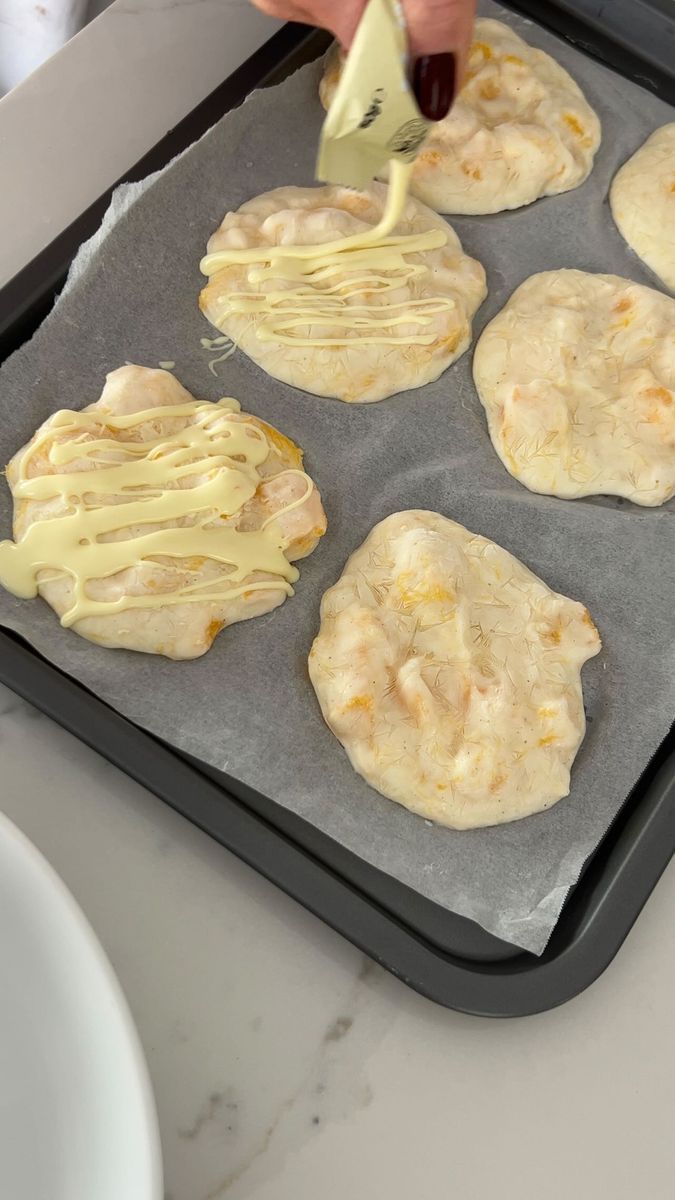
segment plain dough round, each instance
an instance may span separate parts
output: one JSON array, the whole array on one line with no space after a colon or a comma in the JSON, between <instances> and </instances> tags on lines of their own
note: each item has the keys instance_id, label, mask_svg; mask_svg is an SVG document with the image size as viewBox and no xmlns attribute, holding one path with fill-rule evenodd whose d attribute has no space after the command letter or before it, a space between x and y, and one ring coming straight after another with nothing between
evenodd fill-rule
<instances>
[{"instance_id":1,"label":"plain dough round","mask_svg":"<svg viewBox=\"0 0 675 1200\"><path fill-rule=\"evenodd\" d=\"M654 290L616 276L590 274L573 269L536 274L521 285L479 338L474 357L474 380L486 412L491 440L506 469L530 490L568 499L597 494L619 495L645 506L659 506L675 493L675 301Z\"/></svg>"},{"instance_id":2,"label":"plain dough round","mask_svg":"<svg viewBox=\"0 0 675 1200\"><path fill-rule=\"evenodd\" d=\"M208 650L218 632L224 627L269 611L285 601L286 593L277 587L223 600L126 609L118 613L84 617L71 626L80 635L102 646L135 650L180 659L196 658ZM80 440L105 436L121 443L177 435L189 422L189 417L162 417L132 428L127 435L105 425L105 414L128 414L158 407L190 403L194 398L169 372L128 365L108 374L100 399L83 410L101 414L101 424ZM264 432L270 447L268 458L258 466L259 484L255 495L237 512L228 517L214 514L214 523L249 531L258 529L272 513L302 495L306 483L297 475L283 475L289 469L296 471L302 467L302 452L278 431L252 416L240 412L231 419L253 425ZM131 569L88 583L89 594L102 601L161 592L168 596L182 587L208 581L215 587L227 578L227 565L202 557L184 559L145 560ZM315 486L304 502L279 518L288 544L284 552L289 562L309 555L327 526L319 494ZM54 518L68 509L60 500L14 500L14 536L18 542L32 524L46 512ZM52 442L48 440L35 455L31 455L34 438L13 457L6 471L10 490L19 480L22 461L28 454L27 478L55 473L47 455ZM69 575L40 581L39 593L61 617L73 603L73 584ZM274 577L257 571L243 582L261 582ZM43 436L53 423L49 417L34 437ZM180 486L194 486L201 476L189 476ZM98 467L105 491L105 462ZM70 439L60 432L52 439L61 443ZM91 460L78 460L91 470ZM78 470L76 459L66 469ZM167 521L164 528L176 526L176 521Z\"/></svg>"},{"instance_id":3,"label":"plain dough round","mask_svg":"<svg viewBox=\"0 0 675 1200\"><path fill-rule=\"evenodd\" d=\"M657 130L616 175L610 191L611 210L618 228L628 244L671 291L675 291L675 122Z\"/></svg>"},{"instance_id":4,"label":"plain dough round","mask_svg":"<svg viewBox=\"0 0 675 1200\"><path fill-rule=\"evenodd\" d=\"M600 121L569 74L549 55L532 47L503 23L490 19L477 20L465 83L448 117L433 125L412 172L411 191L438 212L470 215L494 213L527 205L543 196L555 195L576 188L589 176L601 136ZM339 51L330 53L320 88L322 103L328 108L340 75Z\"/></svg>"},{"instance_id":5,"label":"plain dough round","mask_svg":"<svg viewBox=\"0 0 675 1200\"><path fill-rule=\"evenodd\" d=\"M391 300L401 303L411 298L439 296L453 300L453 307L432 317L433 324L423 330L436 334L431 345L358 344L358 330L352 332L349 346L293 346L259 339L255 333L261 317L237 314L222 315L230 291L256 293L278 287L278 282L251 284L248 279L248 268L237 264L218 270L200 294L200 306L209 320L273 377L310 393L356 403L373 402L437 379L470 345L472 318L487 292L483 266L463 253L458 237L443 219L414 199L409 199L396 232L409 234L439 228L447 233L447 243L439 249L408 256L410 262L423 261L429 268L428 273L387 294ZM283 187L257 197L226 216L217 232L209 240L208 251L276 244L315 245L353 235L379 223L388 189L375 183L368 191L360 192L342 187ZM419 325L402 325L382 331L403 337L419 333ZM345 330L321 328L321 337L340 336ZM351 304L363 303L362 293L352 296ZM368 303L377 303L377 294L370 293ZM298 328L298 336L307 336L308 328Z\"/></svg>"},{"instance_id":6,"label":"plain dough round","mask_svg":"<svg viewBox=\"0 0 675 1200\"><path fill-rule=\"evenodd\" d=\"M326 722L346 750L353 767L379 792L421 816L456 829L469 829L519 819L548 808L569 793L571 766L586 730L580 675L582 665L601 649L600 637L583 605L554 592L505 549L434 512L407 511L390 516L376 526L348 562L339 581L323 595L320 631L310 652L309 671Z\"/></svg>"}]
</instances>

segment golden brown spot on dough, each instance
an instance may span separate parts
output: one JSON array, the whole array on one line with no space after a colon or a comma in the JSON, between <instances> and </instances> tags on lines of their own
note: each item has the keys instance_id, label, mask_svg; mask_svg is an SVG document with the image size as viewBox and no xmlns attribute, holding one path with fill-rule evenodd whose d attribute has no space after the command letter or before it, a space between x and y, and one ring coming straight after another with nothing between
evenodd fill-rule
<instances>
[{"instance_id":1,"label":"golden brown spot on dough","mask_svg":"<svg viewBox=\"0 0 675 1200\"><path fill-rule=\"evenodd\" d=\"M363 213L371 207L371 202L368 198L357 193L348 193L342 200L342 207L353 214Z\"/></svg>"},{"instance_id":2,"label":"golden brown spot on dough","mask_svg":"<svg viewBox=\"0 0 675 1200\"><path fill-rule=\"evenodd\" d=\"M446 784L442 783L438 783L435 788L439 791L445 791L447 786Z\"/></svg>"},{"instance_id":3,"label":"golden brown spot on dough","mask_svg":"<svg viewBox=\"0 0 675 1200\"><path fill-rule=\"evenodd\" d=\"M595 634L599 636L597 629L590 615L589 611L585 609L582 618L582 622L590 628Z\"/></svg>"},{"instance_id":4,"label":"golden brown spot on dough","mask_svg":"<svg viewBox=\"0 0 675 1200\"><path fill-rule=\"evenodd\" d=\"M470 56L472 59L474 55L480 55L483 61L487 61L493 58L493 51L486 43L477 41L472 44L470 51Z\"/></svg>"},{"instance_id":5,"label":"golden brown spot on dough","mask_svg":"<svg viewBox=\"0 0 675 1200\"><path fill-rule=\"evenodd\" d=\"M549 734L539 739L538 744L541 748L555 743L559 740L557 734Z\"/></svg>"},{"instance_id":6,"label":"golden brown spot on dough","mask_svg":"<svg viewBox=\"0 0 675 1200\"><path fill-rule=\"evenodd\" d=\"M206 628L205 639L210 645L218 634L223 628L225 623L221 620L213 619Z\"/></svg>"},{"instance_id":7,"label":"golden brown spot on dough","mask_svg":"<svg viewBox=\"0 0 675 1200\"><path fill-rule=\"evenodd\" d=\"M455 592L440 585L436 585L425 590L425 601L429 603L454 603L456 600Z\"/></svg>"},{"instance_id":8,"label":"golden brown spot on dough","mask_svg":"<svg viewBox=\"0 0 675 1200\"><path fill-rule=\"evenodd\" d=\"M353 696L345 705L343 711L352 711L356 710L367 711L371 711L373 707L373 701L372 697L364 694Z\"/></svg>"},{"instance_id":9,"label":"golden brown spot on dough","mask_svg":"<svg viewBox=\"0 0 675 1200\"><path fill-rule=\"evenodd\" d=\"M480 97L486 100L495 100L500 94L500 89L497 82L494 80L487 80L480 88L479 93Z\"/></svg>"},{"instance_id":10,"label":"golden brown spot on dough","mask_svg":"<svg viewBox=\"0 0 675 1200\"><path fill-rule=\"evenodd\" d=\"M452 353L455 351L459 343L461 332L458 330L448 335L445 339L440 339L438 344L441 349L446 350Z\"/></svg>"},{"instance_id":11,"label":"golden brown spot on dough","mask_svg":"<svg viewBox=\"0 0 675 1200\"><path fill-rule=\"evenodd\" d=\"M633 306L633 302L629 296L621 296L613 307L613 312L620 314L629 313ZM619 327L624 328L628 327L632 322L632 315L626 317L623 321L619 322Z\"/></svg>"},{"instance_id":12,"label":"golden brown spot on dough","mask_svg":"<svg viewBox=\"0 0 675 1200\"><path fill-rule=\"evenodd\" d=\"M467 176L472 178L478 181L482 180L483 176L481 169L478 166L465 163L461 163L461 171Z\"/></svg>"},{"instance_id":13,"label":"golden brown spot on dough","mask_svg":"<svg viewBox=\"0 0 675 1200\"><path fill-rule=\"evenodd\" d=\"M439 151L435 150L428 150L421 153L418 158L418 162L422 163L429 166L436 166L441 160L441 155Z\"/></svg>"},{"instance_id":14,"label":"golden brown spot on dough","mask_svg":"<svg viewBox=\"0 0 675 1200\"><path fill-rule=\"evenodd\" d=\"M525 65L522 59L515 55L509 55L504 56L503 61L514 65L523 66Z\"/></svg>"},{"instance_id":15,"label":"golden brown spot on dough","mask_svg":"<svg viewBox=\"0 0 675 1200\"><path fill-rule=\"evenodd\" d=\"M269 443L279 452L282 457L290 460L299 468L302 464L302 451L288 438L268 424L262 421L255 422L264 433Z\"/></svg>"},{"instance_id":16,"label":"golden brown spot on dough","mask_svg":"<svg viewBox=\"0 0 675 1200\"><path fill-rule=\"evenodd\" d=\"M407 571L398 576L395 585L399 589L401 607L405 609L414 608L421 604L439 603L452 605L456 603L456 595L453 590L447 588L437 583L432 583L426 586L423 582L410 587L409 583L412 573Z\"/></svg>"},{"instance_id":17,"label":"golden brown spot on dough","mask_svg":"<svg viewBox=\"0 0 675 1200\"><path fill-rule=\"evenodd\" d=\"M560 644L561 640L561 630L558 628L552 628L542 635L543 640L549 642L554 645Z\"/></svg>"},{"instance_id":18,"label":"golden brown spot on dough","mask_svg":"<svg viewBox=\"0 0 675 1200\"><path fill-rule=\"evenodd\" d=\"M496 792L501 788L506 781L506 776L502 774L497 774L492 777L489 787L490 792L494 794Z\"/></svg>"},{"instance_id":19,"label":"golden brown spot on dough","mask_svg":"<svg viewBox=\"0 0 675 1200\"><path fill-rule=\"evenodd\" d=\"M664 387L646 389L643 393L644 396L667 407L673 405L673 396L671 392Z\"/></svg>"},{"instance_id":20,"label":"golden brown spot on dough","mask_svg":"<svg viewBox=\"0 0 675 1200\"><path fill-rule=\"evenodd\" d=\"M537 714L539 718L544 719L551 718L556 715L556 709L549 707L542 707L538 709Z\"/></svg>"},{"instance_id":21,"label":"golden brown spot on dough","mask_svg":"<svg viewBox=\"0 0 675 1200\"><path fill-rule=\"evenodd\" d=\"M563 114L563 119L569 128L576 136L580 138L585 136L585 130L578 118L574 114L568 113Z\"/></svg>"},{"instance_id":22,"label":"golden brown spot on dough","mask_svg":"<svg viewBox=\"0 0 675 1200\"><path fill-rule=\"evenodd\" d=\"M203 556L193 556L184 560L185 568L189 571L199 571L203 566L206 560Z\"/></svg>"}]
</instances>

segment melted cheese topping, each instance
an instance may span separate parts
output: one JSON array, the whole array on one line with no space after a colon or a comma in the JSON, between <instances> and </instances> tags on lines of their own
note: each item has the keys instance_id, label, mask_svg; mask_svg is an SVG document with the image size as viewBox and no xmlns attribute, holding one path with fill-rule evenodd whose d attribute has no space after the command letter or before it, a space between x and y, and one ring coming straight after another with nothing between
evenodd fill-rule
<instances>
[{"instance_id":1,"label":"melted cheese topping","mask_svg":"<svg viewBox=\"0 0 675 1200\"><path fill-rule=\"evenodd\" d=\"M415 234L391 235L405 209L411 166L394 160L391 165L391 179L383 218L375 227L342 239L311 246L278 245L216 251L203 257L199 267L208 278L235 264L249 266L248 282L255 286L278 280L280 287L257 293L227 292L218 315L218 324L231 315L250 315L262 318L255 327L258 340L288 345L323 346L353 346L355 330L360 344L381 345L430 345L437 337L433 331L425 332L435 314L452 309L454 301L441 295L398 302L380 299L401 286L429 272L424 263L410 263L405 256L441 248L448 240L446 232L438 228ZM379 303L350 304L352 298L363 294L365 289L378 294ZM320 330L326 326L346 329L345 337L321 337ZM390 330L413 323L420 332L395 334ZM311 334L304 336L296 331L311 326Z\"/></svg>"},{"instance_id":2,"label":"melted cheese topping","mask_svg":"<svg viewBox=\"0 0 675 1200\"><path fill-rule=\"evenodd\" d=\"M35 597L43 580L69 574L73 581L73 603L60 621L66 627L87 616L101 616L130 609L231 599L246 593L277 588L290 595L298 573L284 555L285 541L275 520L305 502L313 488L311 478L296 470L281 473L303 476L307 491L266 520L258 531L243 532L220 523L236 514L255 494L260 480L257 469L270 454L270 443L261 428L231 418L241 409L236 400L226 399L216 404L195 401L122 414L103 411L58 411L35 438L20 462L19 477L13 483L14 504L55 502L59 514L38 516L17 543L0 542L0 584L21 598ZM171 593L125 595L109 602L91 597L86 587L91 581L105 579L145 562L166 559L188 559L197 555L232 568L223 579L186 584ZM175 417L189 421L178 432L134 441L120 440L114 434ZM28 476L32 459L45 452L53 473ZM263 572L275 578L245 582L254 572ZM91 436L105 426L112 437Z\"/></svg>"},{"instance_id":3,"label":"melted cheese topping","mask_svg":"<svg viewBox=\"0 0 675 1200\"><path fill-rule=\"evenodd\" d=\"M336 397L349 403L370 403L434 380L470 345L472 318L487 292L484 268L463 252L458 236L442 218L410 198L403 209L406 174L398 171L389 191L381 183L361 192L343 187L280 188L256 197L227 215L210 240L202 267L213 273L200 294L200 308L212 323L272 376L314 395Z\"/></svg>"},{"instance_id":4,"label":"melted cheese topping","mask_svg":"<svg viewBox=\"0 0 675 1200\"><path fill-rule=\"evenodd\" d=\"M507 471L531 490L568 499L597 494L622 496L644 506L659 506L675 494L675 301L657 291L616 276L591 274L575 270L558 270L535 275L523 283L481 335L473 358L474 381L486 412L491 440Z\"/></svg>"},{"instance_id":5,"label":"melted cheese topping","mask_svg":"<svg viewBox=\"0 0 675 1200\"><path fill-rule=\"evenodd\" d=\"M618 228L628 244L671 291L675 292L675 122L656 130L639 150L621 168L614 179L610 193L611 210Z\"/></svg>"},{"instance_id":6,"label":"melted cheese topping","mask_svg":"<svg viewBox=\"0 0 675 1200\"><path fill-rule=\"evenodd\" d=\"M502 547L433 512L410 511L392 515L377 525L349 560L340 579L322 598L320 630L309 657L309 672L326 721L347 752L354 768L379 792L422 816L458 830L516 820L549 807L569 792L571 765L585 732L585 721L580 676L582 664L601 649L599 636L584 605L555 593Z\"/></svg>"}]
</instances>

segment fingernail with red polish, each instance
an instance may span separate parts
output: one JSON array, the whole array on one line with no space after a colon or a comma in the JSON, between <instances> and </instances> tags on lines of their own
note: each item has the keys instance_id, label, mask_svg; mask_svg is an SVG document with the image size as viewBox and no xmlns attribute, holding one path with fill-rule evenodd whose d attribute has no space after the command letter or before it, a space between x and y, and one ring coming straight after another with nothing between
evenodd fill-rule
<instances>
[{"instance_id":1,"label":"fingernail with red polish","mask_svg":"<svg viewBox=\"0 0 675 1200\"><path fill-rule=\"evenodd\" d=\"M438 122L447 115L455 97L456 75L456 56L450 52L420 57L415 64L413 79L413 90L420 110L427 119Z\"/></svg>"}]
</instances>

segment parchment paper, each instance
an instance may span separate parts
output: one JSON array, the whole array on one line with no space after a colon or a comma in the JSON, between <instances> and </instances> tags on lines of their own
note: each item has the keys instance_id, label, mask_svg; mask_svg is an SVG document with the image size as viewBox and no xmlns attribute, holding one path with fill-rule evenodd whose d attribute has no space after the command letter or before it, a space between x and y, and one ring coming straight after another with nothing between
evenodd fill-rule
<instances>
[{"instance_id":1,"label":"parchment paper","mask_svg":"<svg viewBox=\"0 0 675 1200\"><path fill-rule=\"evenodd\" d=\"M133 721L279 801L385 872L498 935L537 954L543 950L568 891L670 726L675 707L672 618L675 552L673 509L647 510L609 499L569 502L533 495L506 474L489 442L466 355L435 384L374 405L351 406L301 393L270 378L238 351L213 378L199 337L216 335L198 311L199 257L224 214L255 194L283 184L311 185L322 111L316 94L320 64L312 64L275 89L257 93L148 185L121 196L106 234L79 259L66 293L31 342L15 354L0 372L0 461L5 462L55 408L84 406L98 397L106 372L128 361L151 366L174 360L176 375L196 396L214 400L227 393L299 442L324 498L330 529L317 551L303 562L296 595L273 614L225 630L205 658L187 663L96 647L66 630L42 601L20 602L0 589L0 620ZM377 520L408 506L436 509L509 549L554 588L586 603L601 632L605 651L583 669L589 728L574 769L571 796L546 813L495 829L458 833L431 826L372 791L352 770L339 744L324 725L306 673L306 657L317 626L320 597ZM657 126L674 118L670 108L541 30L488 2L482 13L501 17L558 58L576 77L603 121L604 138L591 179L580 189L510 214L452 221L467 251L486 264L490 294L476 321L477 334L528 274L561 266L617 273L654 286L656 282L624 244L611 219L605 196L615 170ZM1 487L0 534L9 536L12 504Z\"/></svg>"}]
</instances>

